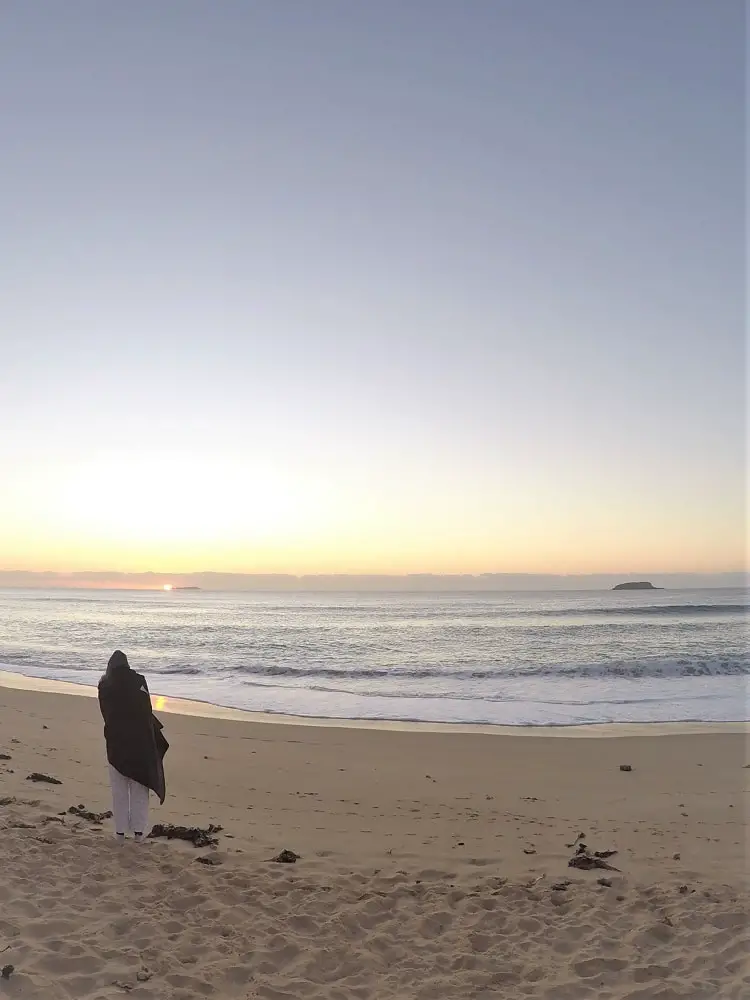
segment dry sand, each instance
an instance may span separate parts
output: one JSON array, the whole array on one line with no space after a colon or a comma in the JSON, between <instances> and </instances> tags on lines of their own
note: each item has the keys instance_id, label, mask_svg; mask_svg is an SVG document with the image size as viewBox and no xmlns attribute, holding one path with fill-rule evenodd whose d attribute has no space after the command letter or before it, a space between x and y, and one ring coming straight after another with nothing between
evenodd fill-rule
<instances>
[{"instance_id":1,"label":"dry sand","mask_svg":"<svg viewBox=\"0 0 750 1000\"><path fill-rule=\"evenodd\" d=\"M14 965L10 979L0 979L0 996L40 1000L237 998L355 1000L484 998L713 1000L750 998L748 870L748 760L745 727L703 727L704 731L609 729L589 738L532 731L508 734L288 725L161 713L172 747L167 757L168 800L152 811L152 821L223 826L218 849L197 849L178 842L115 845L110 830L61 812L78 803L98 812L110 808L99 708L91 697L0 687L0 752L11 757L0 764L0 965ZM592 850L617 850L608 861L622 872L580 871L567 867L579 832ZM302 855L293 866L268 861L284 847ZM33 770L55 776L61 785L34 784L26 779Z\"/></svg>"}]
</instances>

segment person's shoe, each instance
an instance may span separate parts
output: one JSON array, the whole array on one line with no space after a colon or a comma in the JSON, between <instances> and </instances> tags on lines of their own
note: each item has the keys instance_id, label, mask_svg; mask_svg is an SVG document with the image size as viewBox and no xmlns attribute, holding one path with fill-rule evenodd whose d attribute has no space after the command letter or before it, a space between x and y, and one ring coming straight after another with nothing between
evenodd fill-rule
<instances>
[{"instance_id":1,"label":"person's shoe","mask_svg":"<svg viewBox=\"0 0 750 1000\"><path fill-rule=\"evenodd\" d=\"M144 836L142 832L134 832L134 841L137 843L143 843L145 840Z\"/></svg>"},{"instance_id":2,"label":"person's shoe","mask_svg":"<svg viewBox=\"0 0 750 1000\"><path fill-rule=\"evenodd\" d=\"M125 835L124 833L116 832L115 835L115 841L120 844L123 844L125 841Z\"/></svg>"}]
</instances>

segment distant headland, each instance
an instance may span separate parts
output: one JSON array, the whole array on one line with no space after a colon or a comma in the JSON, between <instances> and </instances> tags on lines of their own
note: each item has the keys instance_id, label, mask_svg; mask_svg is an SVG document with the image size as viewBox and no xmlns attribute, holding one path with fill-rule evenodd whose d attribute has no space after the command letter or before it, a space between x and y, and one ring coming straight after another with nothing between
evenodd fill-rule
<instances>
[{"instance_id":1,"label":"distant headland","mask_svg":"<svg viewBox=\"0 0 750 1000\"><path fill-rule=\"evenodd\" d=\"M616 591L629 590L660 590L664 588L654 586L651 582L645 581L637 581L635 582L626 582L615 585L612 589Z\"/></svg>"}]
</instances>

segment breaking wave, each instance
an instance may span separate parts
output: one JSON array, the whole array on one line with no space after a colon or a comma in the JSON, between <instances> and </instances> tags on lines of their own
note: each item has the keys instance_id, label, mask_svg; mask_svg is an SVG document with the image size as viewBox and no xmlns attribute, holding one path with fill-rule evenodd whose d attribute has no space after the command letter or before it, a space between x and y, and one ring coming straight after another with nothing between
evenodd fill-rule
<instances>
[{"instance_id":1,"label":"breaking wave","mask_svg":"<svg viewBox=\"0 0 750 1000\"><path fill-rule=\"evenodd\" d=\"M249 681L254 678L284 678L313 681L317 679L340 680L394 679L409 680L455 679L466 680L501 680L511 678L530 678L603 679L619 677L638 679L707 676L750 676L750 659L689 659L669 660L644 658L638 661L614 661L586 664L533 665L520 667L498 666L479 666L475 668L427 667L423 668L401 667L343 667L273 664L265 665L259 664L231 671ZM193 668L172 667L157 672L194 674L202 672Z\"/></svg>"}]
</instances>

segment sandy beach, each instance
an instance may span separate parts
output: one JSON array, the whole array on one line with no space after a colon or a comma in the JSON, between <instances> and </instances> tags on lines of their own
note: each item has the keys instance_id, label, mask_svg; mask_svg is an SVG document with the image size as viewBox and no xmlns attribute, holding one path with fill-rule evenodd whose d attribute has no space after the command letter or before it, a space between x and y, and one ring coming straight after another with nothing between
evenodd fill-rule
<instances>
[{"instance_id":1,"label":"sandy beach","mask_svg":"<svg viewBox=\"0 0 750 1000\"><path fill-rule=\"evenodd\" d=\"M1 686L0 699L0 966L14 966L0 982L0 997L55 1000L232 998L358 1000L533 997L548 1000L740 999L750 995L748 861L748 742L744 726L624 728L584 732L535 730L504 732L285 724L240 716L215 719L160 710L171 747L166 760L168 799L152 808L151 822L222 827L216 847L197 849L180 841L114 844L109 821L99 825L67 811L81 805L96 813L110 808L101 719L91 696ZM586 871L568 866L582 842L613 868ZM270 861L285 848L301 856L294 865ZM60 784L29 781L33 771L55 778Z\"/></svg>"}]
</instances>

